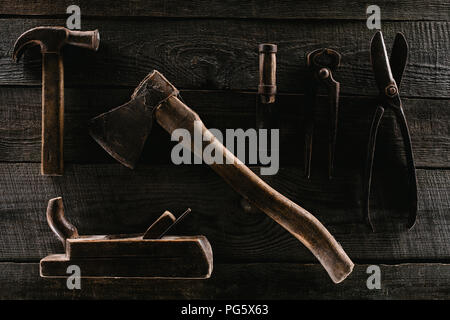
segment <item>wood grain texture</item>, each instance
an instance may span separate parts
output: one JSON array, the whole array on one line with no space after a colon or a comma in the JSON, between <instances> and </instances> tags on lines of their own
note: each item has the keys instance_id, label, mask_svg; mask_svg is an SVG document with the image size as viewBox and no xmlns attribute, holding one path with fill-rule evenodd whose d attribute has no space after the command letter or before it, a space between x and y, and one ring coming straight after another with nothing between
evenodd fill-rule
<instances>
[{"instance_id":1,"label":"wood grain texture","mask_svg":"<svg viewBox=\"0 0 450 320\"><path fill-rule=\"evenodd\" d=\"M293 19L350 19L363 20L367 18L366 12L367 4L356 1L333 0L324 2L301 0L283 0L274 2L269 0L247 1L229 0L225 1L215 0L196 0L187 2L174 0L154 0L150 3L144 0L122 1L107 6L101 1L80 0L76 4L81 7L82 16L131 17L173 17L196 18L212 17L217 18L260 18ZM450 5L444 1L434 0L425 2L416 0L404 0L398 1L378 0L377 5L381 7L383 20L448 20L448 13L450 9ZM28 15L32 16L65 15L67 6L74 4L70 0L56 1L47 0L36 2L31 2L22 0L12 3L5 0L0 0L0 11L2 15Z\"/></svg>"},{"instance_id":2,"label":"wood grain texture","mask_svg":"<svg viewBox=\"0 0 450 320\"><path fill-rule=\"evenodd\" d=\"M4 182L0 214L0 252L2 261L35 261L49 254L63 252L63 247L47 225L45 214L48 199L63 195L67 217L77 227L80 234L113 234L142 232L165 210L180 212L188 206L192 208L190 216L171 231L171 235L205 235L212 245L216 262L257 262L268 261L311 262L315 259L297 240L261 212L249 213L241 208L240 197L207 166L158 166L142 165L133 171L120 165L68 165L65 176L51 178L38 176L39 164L0 164L0 180ZM418 222L412 230L378 233L372 233L363 220L359 206L360 196L360 180L359 176L340 177L328 182L313 176L311 181L307 181L299 168L281 168L277 176L262 177L274 188L315 215L330 231L341 244L351 258L356 261L399 261L415 259L437 261L446 261L450 256L449 188L450 170L418 170L419 202Z\"/></svg>"},{"instance_id":3,"label":"wood grain texture","mask_svg":"<svg viewBox=\"0 0 450 320\"><path fill-rule=\"evenodd\" d=\"M304 265L315 260L307 249L262 213L242 210L239 197L206 166L182 167L168 166L171 146L168 135L159 127L154 128L137 171L131 171L117 164L87 135L87 120L129 100L131 91L151 69L159 69L180 89L187 104L200 114L207 127L248 129L266 121L280 128L280 157L283 167L277 176L265 178L269 184L316 215L341 243L352 259L360 263L449 262L450 256L450 175L449 164L450 32L449 1L380 0L383 31L389 51L396 32L404 32L410 45L410 55L401 92L412 137L417 166L433 170L418 170L419 188L419 212L417 224L411 231L372 233L364 223L359 208L360 171L370 122L371 104L377 92L369 60L369 43L373 32L366 28L366 3L339 0L321 1L291 0L269 1L171 0L106 2L81 0L82 30L100 28L101 38L100 50L97 54L74 48L64 48L66 91L65 156L68 166L64 177L39 177L41 73L41 55L37 47L28 51L23 62L16 65L11 60L13 43L23 31L38 25L65 25L69 1L0 1L0 163L0 262L0 299L44 299L73 298L100 299L176 298L183 299L243 298L268 299L446 299L450 298L449 265L439 263L421 264L382 265L382 290L366 290L366 265L357 265L352 275L339 286L333 285L320 265ZM194 212L172 232L179 235L205 234L212 244L216 261L212 278L205 281L88 280L81 291L68 291L64 280L40 279L38 260L48 254L64 251L44 219L47 200L60 195L64 196L68 216L84 234L142 233L165 209L180 212L190 205ZM337 178L329 183L326 179L327 108L321 103L318 110L311 182L303 179L303 144L295 146L295 141L303 139L303 90L306 80L305 53L319 47L330 47L343 54L343 65L335 74L344 95L341 104L337 151ZM278 94L273 113L265 113L255 108L258 73L257 44L270 41L278 45ZM397 130L389 115L383 125L387 130L379 139L384 156L378 158L378 164L396 164L402 157L399 141L391 134ZM388 193L397 194L399 184L391 170L377 173L377 177L388 178ZM388 209L386 216L394 216Z\"/></svg>"},{"instance_id":4,"label":"wood grain texture","mask_svg":"<svg viewBox=\"0 0 450 320\"><path fill-rule=\"evenodd\" d=\"M367 29L364 22L331 20L326 23L294 20L267 22L263 20L203 19L152 19L141 21L126 21L97 20L88 18L83 20L83 29L99 29L101 36L100 50L95 53L77 48L65 48L65 86L84 85L128 85L134 87L153 69L159 69L178 89L209 89L256 90L258 83L258 43L269 42L278 44L277 63L277 86L279 92L302 93L307 80L304 55L313 49L327 47L334 49L343 55L342 65L334 76L341 84L341 92L345 94L378 95L369 58L369 43L374 32ZM449 33L450 22L405 22L383 22L383 32L389 48L396 33L404 32L410 47L410 55L401 90L402 96L445 98L450 97L450 81L448 52L450 48ZM38 25L64 25L65 19L40 20L32 19L0 19L0 32L3 36L0 42L0 85L40 85L41 56L38 49L29 51L22 63L14 64L9 57L15 40L23 31Z\"/></svg>"},{"instance_id":5,"label":"wood grain texture","mask_svg":"<svg viewBox=\"0 0 450 320\"><path fill-rule=\"evenodd\" d=\"M417 264L379 265L381 270L381 290L367 290L366 281L369 276L366 272L368 265L356 265L353 273L341 284L335 285L326 277L325 272L320 265L288 263L238 264L216 264L211 278L206 280L177 280L83 279L80 290L67 290L65 279L45 279L39 277L39 265L35 263L0 263L0 299L171 299L269 299L273 300L284 299L290 300L307 299L448 299L450 292L450 264ZM172 310L174 319L180 310Z\"/></svg>"},{"instance_id":6,"label":"wood grain texture","mask_svg":"<svg viewBox=\"0 0 450 320\"><path fill-rule=\"evenodd\" d=\"M41 109L40 102L41 88L5 87L0 90L0 162L40 162ZM133 89L89 88L67 88L65 92L66 98L65 129L65 162L70 163L116 163L89 135L87 126L89 119L128 101ZM411 133L416 165L422 167L449 168L450 164L450 114L446 111L450 106L450 100L412 99L403 99L405 111ZM181 96L200 116L208 128L217 128L221 130L241 128L245 130L257 127L256 93L193 91L184 91ZM342 97L339 117L336 156L336 169L338 174L344 174L348 169L361 167L364 160L371 119L375 105L375 97ZM302 95L284 95L278 95L269 118L274 128L280 128L280 161L282 165L294 165L303 166L303 136L305 101ZM322 97L318 100L313 153L313 175L320 175L327 167L328 112L326 98ZM170 141L170 136L157 125L155 125L144 149L140 163L165 164L171 163L170 152L175 143ZM403 154L403 147L399 132L390 130L392 115L387 115L387 120L383 121L380 133L378 149L380 153L391 153L401 158Z\"/></svg>"}]
</instances>

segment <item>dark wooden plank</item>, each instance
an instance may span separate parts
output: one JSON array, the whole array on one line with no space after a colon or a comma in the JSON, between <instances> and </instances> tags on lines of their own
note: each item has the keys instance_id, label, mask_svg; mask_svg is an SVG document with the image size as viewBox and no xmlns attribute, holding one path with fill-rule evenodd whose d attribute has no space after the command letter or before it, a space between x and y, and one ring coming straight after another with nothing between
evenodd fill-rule
<instances>
[{"instance_id":1,"label":"dark wooden plank","mask_svg":"<svg viewBox=\"0 0 450 320\"><path fill-rule=\"evenodd\" d=\"M62 247L47 225L45 214L48 199L63 195L67 217L78 229L81 235L133 233L143 232L165 209L177 214L190 206L194 212L171 232L181 235L205 235L212 244L215 262L250 262L273 261L310 262L315 260L309 251L277 224L260 212L248 213L241 208L240 197L211 170L205 166L156 166L142 165L133 171L119 165L68 165L64 177L47 177L38 175L39 164L13 164L0 164L0 180L3 184L0 208L0 260L5 261L37 260L49 254L63 252ZM418 170L419 202L418 222L411 231L372 233L363 221L360 209L360 179L359 175L338 177L329 182L314 176L310 181L306 180L301 170L296 168L282 168L277 175L263 177L273 187L317 216L342 245L352 259L356 261L397 261L416 259L450 259L450 223L449 208L450 170ZM394 190L384 192L398 195L397 184L393 184Z\"/></svg>"},{"instance_id":2,"label":"dark wooden plank","mask_svg":"<svg viewBox=\"0 0 450 320\"><path fill-rule=\"evenodd\" d=\"M99 1L82 0L77 2L83 17L91 16L148 17L190 17L261 18L294 19L350 19L363 20L367 18L366 12L367 4L355 1L334 0L323 2L300 0L283 0L274 2L269 0L247 1L194 0L189 2L172 0L157 0L150 3L142 0L136 1L120 1L112 5ZM383 20L448 20L449 4L445 1L434 0L425 2L416 0L389 1L381 0L376 3L381 9ZM2 15L64 15L68 6L74 3L70 1L56 1L46 0L37 2L21 1L11 2L4 0L0 2L0 11Z\"/></svg>"},{"instance_id":3,"label":"dark wooden plank","mask_svg":"<svg viewBox=\"0 0 450 320\"><path fill-rule=\"evenodd\" d=\"M199 299L362 299L447 299L450 295L450 264L417 264L379 265L381 272L381 289L368 290L366 283L369 276L366 272L369 265L356 265L353 272L345 281L338 285L332 283L320 265L286 263L240 264L216 264L211 278L206 280L153 280L131 279L82 279L80 290L67 290L65 279L49 279L39 278L39 265L35 263L0 263L0 299ZM173 310L174 318L181 310Z\"/></svg>"},{"instance_id":4,"label":"dark wooden plank","mask_svg":"<svg viewBox=\"0 0 450 320\"><path fill-rule=\"evenodd\" d=\"M296 20L276 21L220 19L146 19L142 21L120 21L83 19L84 30L98 28L102 36L99 52L67 47L64 51L66 75L65 80L66 86L81 85L127 85L135 87L152 69L158 69L179 88L194 89L213 89L256 90L258 82L258 67L257 44L264 42L272 42L278 44L277 63L277 83L279 92L303 92L307 80L304 57L307 52L320 47L330 47L343 54L342 64L335 76L341 83L341 91L348 94L377 95L369 55L369 42L374 32L359 21L302 21ZM450 81L448 53L450 49L449 32L450 22L402 22L383 22L383 30L386 42L390 46L396 33L401 31L406 35L410 48L410 55L401 90L403 96L443 98L450 98ZM14 64L10 58L13 45L18 36L27 29L39 25L65 24L64 19L18 19L0 19L0 32L3 36L0 40L0 85L39 85L41 77L41 56L38 48L27 52L24 63Z\"/></svg>"},{"instance_id":5,"label":"dark wooden plank","mask_svg":"<svg viewBox=\"0 0 450 320\"><path fill-rule=\"evenodd\" d=\"M16 87L7 87L0 90L0 161L15 162L40 162L41 124L40 88ZM97 145L89 135L87 126L89 119L127 101L132 92L131 88L112 89L108 88L67 88L66 92L64 153L66 163L114 163L113 159ZM449 100L413 99L404 99L405 112L410 127L416 163L420 167L433 167L442 168L450 166L450 127ZM200 116L208 127L222 130L242 128L256 128L256 97L255 93L190 91L182 92L183 98ZM360 97L343 97L341 101L336 158L336 168L338 172L348 168L360 167L364 161L371 118L375 104L374 98ZM274 106L273 128L280 128L280 161L282 165L303 165L303 123L306 104L302 95L279 95ZM326 171L329 120L326 99L320 98L317 109L313 161L313 170L318 172ZM141 163L166 164L171 163L170 151L174 144L167 133L155 125L149 140L143 152ZM403 152L402 141L398 132L386 130L391 123L383 121L380 133L387 132L380 139L379 153L390 153L402 158Z\"/></svg>"}]
</instances>

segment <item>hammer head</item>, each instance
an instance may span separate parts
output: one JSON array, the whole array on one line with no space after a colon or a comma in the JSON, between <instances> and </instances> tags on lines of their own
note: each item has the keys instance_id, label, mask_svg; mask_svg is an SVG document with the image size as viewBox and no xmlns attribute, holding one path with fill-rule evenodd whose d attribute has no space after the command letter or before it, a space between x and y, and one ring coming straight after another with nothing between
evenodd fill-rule
<instances>
[{"instance_id":1,"label":"hammer head","mask_svg":"<svg viewBox=\"0 0 450 320\"><path fill-rule=\"evenodd\" d=\"M179 94L178 90L159 72L154 70L141 82L132 95L130 101L110 111L93 118L90 123L90 134L111 156L124 165L133 169L139 158L146 140L152 127L154 110L171 96L175 96Z\"/></svg>"},{"instance_id":2,"label":"hammer head","mask_svg":"<svg viewBox=\"0 0 450 320\"><path fill-rule=\"evenodd\" d=\"M13 59L17 62L27 47L35 45L40 45L42 53L59 53L61 48L66 44L69 44L90 49L95 51L98 50L100 38L98 30L90 31L73 31L63 27L36 27L25 32L18 38L14 46Z\"/></svg>"}]
</instances>

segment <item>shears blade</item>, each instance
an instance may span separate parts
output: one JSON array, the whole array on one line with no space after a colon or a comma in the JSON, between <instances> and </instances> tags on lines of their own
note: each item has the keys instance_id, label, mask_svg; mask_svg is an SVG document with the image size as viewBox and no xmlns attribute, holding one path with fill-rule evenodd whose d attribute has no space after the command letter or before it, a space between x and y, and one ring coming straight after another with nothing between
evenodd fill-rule
<instances>
[{"instance_id":1,"label":"shears blade","mask_svg":"<svg viewBox=\"0 0 450 320\"><path fill-rule=\"evenodd\" d=\"M385 89L390 85L395 84L395 81L391 71L390 64L385 45L381 31L378 31L373 37L371 41L371 61L376 82L379 89L380 93L385 94Z\"/></svg>"},{"instance_id":2,"label":"shears blade","mask_svg":"<svg viewBox=\"0 0 450 320\"><path fill-rule=\"evenodd\" d=\"M393 77L396 81L397 87L400 87L401 82L404 70L406 66L408 54L408 45L405 36L401 33L397 33L394 42L391 53L390 60L390 65L392 72Z\"/></svg>"}]
</instances>

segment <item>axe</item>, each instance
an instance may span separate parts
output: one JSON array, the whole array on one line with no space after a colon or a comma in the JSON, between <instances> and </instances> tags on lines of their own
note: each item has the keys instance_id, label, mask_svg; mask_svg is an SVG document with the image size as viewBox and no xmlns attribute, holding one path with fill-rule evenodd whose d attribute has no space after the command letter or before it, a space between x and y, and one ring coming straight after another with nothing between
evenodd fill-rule
<instances>
[{"instance_id":1,"label":"axe","mask_svg":"<svg viewBox=\"0 0 450 320\"><path fill-rule=\"evenodd\" d=\"M131 101L125 104L92 119L90 125L90 134L110 155L127 167L133 168L138 160L153 123L153 119L170 134L176 129L182 128L188 131L192 137L196 135L204 137L202 149L208 146L220 151L224 160L220 163L215 162L209 165L218 174L236 191L253 205L265 213L299 240L311 251L324 267L333 281L338 283L344 280L351 272L354 265L340 245L328 231L313 215L272 188L260 178L218 141L214 136L203 124L198 115L181 101L178 97L179 92L160 72L153 70L137 87L131 97ZM184 145L201 158L204 151L194 147L194 143L191 138L191 143Z\"/></svg>"}]
</instances>

